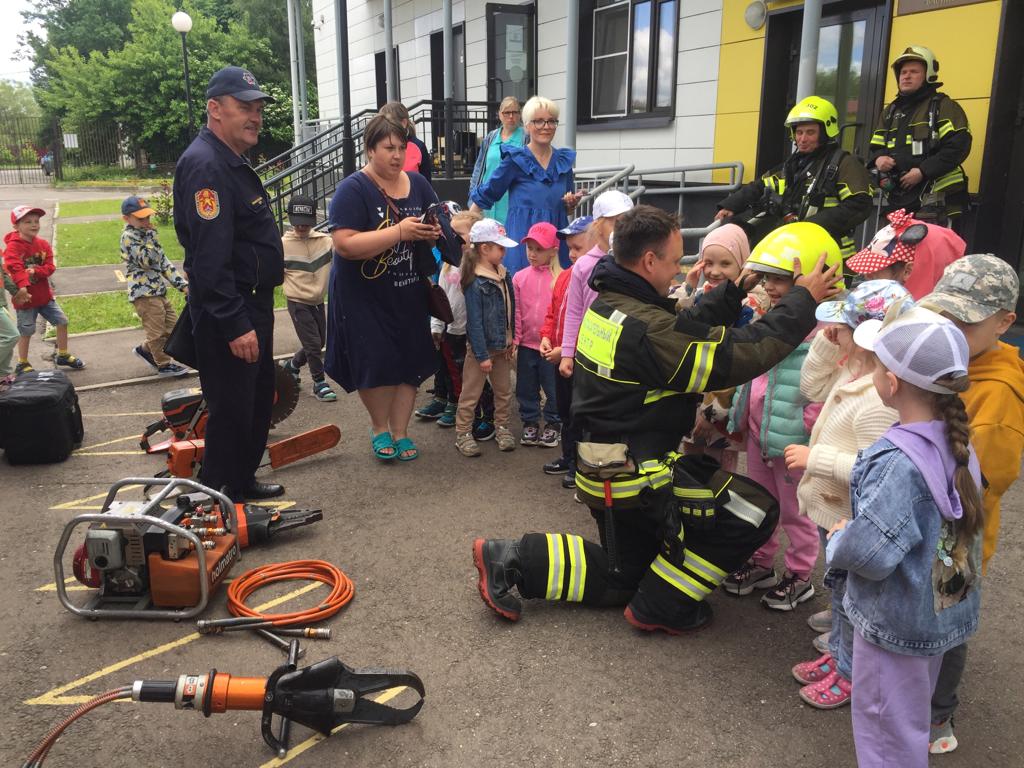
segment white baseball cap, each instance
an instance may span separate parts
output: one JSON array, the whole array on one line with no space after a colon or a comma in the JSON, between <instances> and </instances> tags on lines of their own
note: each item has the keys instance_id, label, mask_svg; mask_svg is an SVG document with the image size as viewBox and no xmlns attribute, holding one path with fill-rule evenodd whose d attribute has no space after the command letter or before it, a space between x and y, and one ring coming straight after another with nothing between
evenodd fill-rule
<instances>
[{"instance_id":1,"label":"white baseball cap","mask_svg":"<svg viewBox=\"0 0 1024 768\"><path fill-rule=\"evenodd\" d=\"M898 302L891 307L884 320L872 319L865 320L854 330L853 341L863 348L874 352L882 364L899 378L928 391L943 394L957 394L952 390L935 382L946 377L957 378L967 375L969 356L968 344L962 332L950 321L941 315L919 306L915 306L901 313Z\"/></svg>"},{"instance_id":2,"label":"white baseball cap","mask_svg":"<svg viewBox=\"0 0 1024 768\"><path fill-rule=\"evenodd\" d=\"M473 224L470 231L469 238L470 243L495 243L503 246L507 248L512 247L517 247L519 243L507 237L506 228L494 219L486 218Z\"/></svg>"},{"instance_id":3,"label":"white baseball cap","mask_svg":"<svg viewBox=\"0 0 1024 768\"><path fill-rule=\"evenodd\" d=\"M617 216L630 210L634 207L634 203L632 199L622 192L618 190L608 190L599 195L595 200L593 207L593 219Z\"/></svg>"}]
</instances>

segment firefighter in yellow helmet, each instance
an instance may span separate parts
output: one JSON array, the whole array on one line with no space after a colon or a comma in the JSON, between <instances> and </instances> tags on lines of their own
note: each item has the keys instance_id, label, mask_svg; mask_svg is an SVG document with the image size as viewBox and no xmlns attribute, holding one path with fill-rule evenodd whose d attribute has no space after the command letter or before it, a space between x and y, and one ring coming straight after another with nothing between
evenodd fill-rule
<instances>
[{"instance_id":1,"label":"firefighter in yellow helmet","mask_svg":"<svg viewBox=\"0 0 1024 768\"><path fill-rule=\"evenodd\" d=\"M918 219L946 226L952 224L968 205L967 180L962 165L970 153L972 140L966 115L958 103L938 90L943 84L938 80L939 63L930 49L915 45L908 48L891 64L898 87L898 95L883 111L872 138L869 165L877 170L881 187L886 196L886 212L904 208Z\"/></svg>"},{"instance_id":2,"label":"firefighter in yellow helmet","mask_svg":"<svg viewBox=\"0 0 1024 768\"><path fill-rule=\"evenodd\" d=\"M844 259L856 252L853 231L868 218L872 209L873 192L870 176L861 162L839 146L839 117L835 107L825 99L812 95L797 103L788 114L785 125L789 127L795 150L783 164L764 173L761 178L743 186L720 202L716 219L733 219L746 229L753 247L766 234L782 224L797 221L808 221L821 225L839 243Z\"/></svg>"},{"instance_id":3,"label":"firefighter in yellow helmet","mask_svg":"<svg viewBox=\"0 0 1024 768\"><path fill-rule=\"evenodd\" d=\"M637 629L677 634L704 626L711 618L711 606L704 599L770 537L778 518L778 504L762 487L719 469L713 459L677 455L680 440L692 430L700 392L739 386L774 367L800 344L815 325L815 305L836 292L838 248L822 230L790 240L780 258L799 261L795 286L759 322L734 329L744 297L758 277L748 271L705 294L699 303L677 315L674 301L667 297L684 251L677 218L651 206L639 205L616 220L613 252L597 263L589 283L599 294L583 318L576 349L572 417L582 431L577 464L577 497L590 508L598 528L600 544L569 533L530 533L517 539L476 539L472 548L481 597L490 608L508 620L519 620L524 598L577 602L593 606L625 606L624 617ZM823 266L831 248L833 267Z\"/></svg>"}]
</instances>

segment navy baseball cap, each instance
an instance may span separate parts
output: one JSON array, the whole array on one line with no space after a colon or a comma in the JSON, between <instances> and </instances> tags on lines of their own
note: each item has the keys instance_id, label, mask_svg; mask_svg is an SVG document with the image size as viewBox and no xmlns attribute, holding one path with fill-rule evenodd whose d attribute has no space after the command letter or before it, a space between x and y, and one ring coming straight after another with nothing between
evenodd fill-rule
<instances>
[{"instance_id":1,"label":"navy baseball cap","mask_svg":"<svg viewBox=\"0 0 1024 768\"><path fill-rule=\"evenodd\" d=\"M129 196L121 203L121 211L122 215L133 215L139 218L145 218L153 216L155 212L147 203L144 199L138 196Z\"/></svg>"},{"instance_id":2,"label":"navy baseball cap","mask_svg":"<svg viewBox=\"0 0 1024 768\"><path fill-rule=\"evenodd\" d=\"M585 215L575 219L566 227L557 231L557 235L560 239L564 239L585 232L593 221L593 217L589 215Z\"/></svg>"},{"instance_id":3,"label":"navy baseball cap","mask_svg":"<svg viewBox=\"0 0 1024 768\"><path fill-rule=\"evenodd\" d=\"M220 96L228 95L245 102L249 102L262 99L269 103L274 103L275 99L268 94L261 90L256 78L248 70L235 66L229 66L221 69L213 74L209 81L206 93L208 99Z\"/></svg>"}]
</instances>

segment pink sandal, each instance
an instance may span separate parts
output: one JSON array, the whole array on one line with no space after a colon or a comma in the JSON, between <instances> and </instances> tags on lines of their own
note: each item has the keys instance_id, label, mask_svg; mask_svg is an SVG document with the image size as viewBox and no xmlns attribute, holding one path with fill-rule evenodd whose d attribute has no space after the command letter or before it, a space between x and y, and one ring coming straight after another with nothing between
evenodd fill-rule
<instances>
[{"instance_id":1,"label":"pink sandal","mask_svg":"<svg viewBox=\"0 0 1024 768\"><path fill-rule=\"evenodd\" d=\"M837 670L818 683L804 686L799 693L802 700L812 707L825 710L835 709L847 705L851 700L852 684L839 674Z\"/></svg>"},{"instance_id":2,"label":"pink sandal","mask_svg":"<svg viewBox=\"0 0 1024 768\"><path fill-rule=\"evenodd\" d=\"M825 654L813 661L804 662L796 665L792 668L792 674L797 681L804 685L814 684L822 681L835 671L835 665L829 652Z\"/></svg>"}]
</instances>

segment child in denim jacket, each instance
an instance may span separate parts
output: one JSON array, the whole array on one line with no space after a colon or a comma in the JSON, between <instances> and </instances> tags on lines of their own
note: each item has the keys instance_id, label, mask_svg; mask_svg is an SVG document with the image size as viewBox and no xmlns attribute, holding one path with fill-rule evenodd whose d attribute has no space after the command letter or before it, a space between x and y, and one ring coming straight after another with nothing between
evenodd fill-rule
<instances>
[{"instance_id":1,"label":"child in denim jacket","mask_svg":"<svg viewBox=\"0 0 1024 768\"><path fill-rule=\"evenodd\" d=\"M466 306L466 331L468 346L463 369L462 386L456 417L456 448L466 457L480 456L479 447L471 431L475 412L485 381L489 379L494 393L495 409L495 440L501 451L513 451L517 442L508 427L511 407L511 365L515 353L514 332L515 301L511 277L502 264L506 248L519 245L506 236L505 228L493 219L484 219L473 224L469 237L471 248L464 253L461 268L461 284Z\"/></svg>"},{"instance_id":2,"label":"child in denim jacket","mask_svg":"<svg viewBox=\"0 0 1024 768\"><path fill-rule=\"evenodd\" d=\"M895 305L883 321L867 320L854 331L854 342L877 355L873 381L883 403L897 411L901 420L860 455L851 475L852 521L842 520L832 528L826 552L828 567L849 571L844 607L854 627L852 713L855 746L860 767L890 765L906 768L928 768L930 701L944 653L964 643L977 629L980 598L982 508L979 463L970 445L967 414L958 393L967 389L968 345L963 333L942 316L918 306L902 313Z\"/></svg>"}]
</instances>

